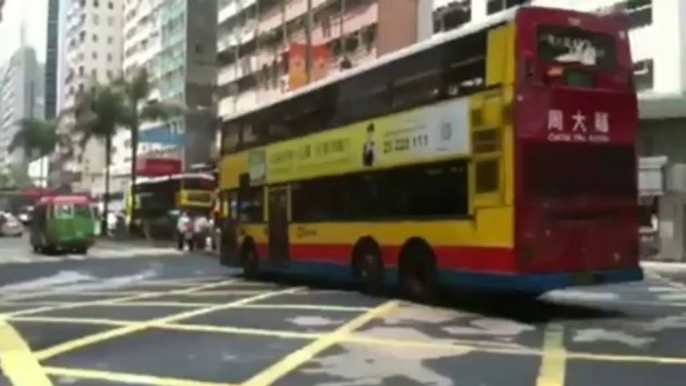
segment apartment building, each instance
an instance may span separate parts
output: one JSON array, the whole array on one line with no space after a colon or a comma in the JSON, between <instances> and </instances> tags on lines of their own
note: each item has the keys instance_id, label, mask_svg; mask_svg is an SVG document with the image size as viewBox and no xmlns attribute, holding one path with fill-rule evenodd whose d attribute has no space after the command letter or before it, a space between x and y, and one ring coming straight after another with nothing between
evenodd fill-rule
<instances>
[{"instance_id":1,"label":"apartment building","mask_svg":"<svg viewBox=\"0 0 686 386\"><path fill-rule=\"evenodd\" d=\"M20 150L10 151L9 147L15 135L20 129L19 121L25 118L43 118L44 111L43 88L44 70L43 65L38 62L35 50L31 47L23 46L16 51L0 72L0 170L5 171L14 166L25 166L29 160L25 158L25 154Z\"/></svg>"},{"instance_id":2,"label":"apartment building","mask_svg":"<svg viewBox=\"0 0 686 386\"><path fill-rule=\"evenodd\" d=\"M219 70L217 75L218 113L223 117L269 102L291 90L288 79L288 54L295 46L309 43L325 56L326 63L323 76L330 76L416 42L420 37L422 28L419 16L423 8L431 3L409 0L219 0L217 49L218 53ZM312 20L308 24L308 14Z\"/></svg>"},{"instance_id":3,"label":"apartment building","mask_svg":"<svg viewBox=\"0 0 686 386\"><path fill-rule=\"evenodd\" d=\"M138 149L139 157L158 156L160 152L175 157L181 156L185 165L207 162L210 145L209 137L213 131L214 121L212 107L212 97L215 80L216 36L215 25L206 21L216 19L217 0L126 0L124 4L124 49L123 70L126 75L130 75L140 68L147 69L151 82L150 100L174 101L186 106L189 112L185 116L170 122L147 122L142 125ZM128 154L114 160L111 170L118 175L130 169L130 133L120 132L114 142L116 154Z\"/></svg>"},{"instance_id":4,"label":"apartment building","mask_svg":"<svg viewBox=\"0 0 686 386\"><path fill-rule=\"evenodd\" d=\"M123 0L70 0L65 4L66 12L62 49L65 51L60 55L64 76L62 80L60 102L63 112L72 110L77 102L78 96L95 82L105 84L115 79L121 73L122 53ZM102 179L105 165L104 144L97 140L92 140L83 149L79 146L72 146L69 161L58 167L62 175L56 178L64 183L65 179L70 182L73 190L88 192ZM66 114L63 127L68 130L70 117ZM78 144L79 139L74 137L73 142Z\"/></svg>"}]
</instances>

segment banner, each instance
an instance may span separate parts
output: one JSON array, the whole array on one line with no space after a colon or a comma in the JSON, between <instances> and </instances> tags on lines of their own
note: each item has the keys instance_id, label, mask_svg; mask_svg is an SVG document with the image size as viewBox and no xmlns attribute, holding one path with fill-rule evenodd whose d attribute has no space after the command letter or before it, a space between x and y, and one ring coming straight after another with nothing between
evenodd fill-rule
<instances>
[{"instance_id":1,"label":"banner","mask_svg":"<svg viewBox=\"0 0 686 386\"><path fill-rule=\"evenodd\" d=\"M315 81L324 78L328 75L329 63L329 50L327 45L318 45L312 47L312 66L311 81Z\"/></svg>"},{"instance_id":2,"label":"banner","mask_svg":"<svg viewBox=\"0 0 686 386\"><path fill-rule=\"evenodd\" d=\"M307 69L306 65L307 49L307 45L299 43L290 43L289 50L289 86L292 91L307 84ZM327 45L314 45L311 54L312 56L311 81L315 81L323 78L328 75L329 61L330 57L329 50Z\"/></svg>"},{"instance_id":3,"label":"banner","mask_svg":"<svg viewBox=\"0 0 686 386\"><path fill-rule=\"evenodd\" d=\"M251 181L254 185L277 183L321 176L370 170L463 155L467 156L470 151L469 128L469 98L446 102L394 115L361 122L344 127L268 146L262 149L250 151L248 159Z\"/></svg>"},{"instance_id":4,"label":"banner","mask_svg":"<svg viewBox=\"0 0 686 386\"><path fill-rule=\"evenodd\" d=\"M305 44L297 43L290 43L288 61L289 59L289 88L292 90L303 86L307 83L306 66L307 49Z\"/></svg>"}]
</instances>

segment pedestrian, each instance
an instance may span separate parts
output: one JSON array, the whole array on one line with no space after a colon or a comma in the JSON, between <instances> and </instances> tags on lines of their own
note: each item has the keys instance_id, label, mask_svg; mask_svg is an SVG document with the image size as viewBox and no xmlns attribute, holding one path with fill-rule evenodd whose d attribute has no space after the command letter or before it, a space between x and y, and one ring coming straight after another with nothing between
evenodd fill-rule
<instances>
[{"instance_id":1,"label":"pedestrian","mask_svg":"<svg viewBox=\"0 0 686 386\"><path fill-rule=\"evenodd\" d=\"M185 246L185 240L188 229L190 223L190 219L189 214L185 212L181 212L177 220L177 225L176 229L177 237L177 250L183 250Z\"/></svg>"}]
</instances>

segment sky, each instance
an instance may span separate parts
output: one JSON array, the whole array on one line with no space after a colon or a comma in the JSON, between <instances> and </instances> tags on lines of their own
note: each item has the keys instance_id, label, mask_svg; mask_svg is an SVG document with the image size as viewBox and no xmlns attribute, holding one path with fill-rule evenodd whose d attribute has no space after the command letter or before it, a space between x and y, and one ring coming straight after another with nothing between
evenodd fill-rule
<instances>
[{"instance_id":1,"label":"sky","mask_svg":"<svg viewBox=\"0 0 686 386\"><path fill-rule=\"evenodd\" d=\"M2 39L0 46L0 64L4 64L8 61L15 50L19 48L20 44L20 30L22 18L26 21L26 36L27 44L35 48L40 62L45 62L47 16L48 0L5 0L2 18L0 22L0 39Z\"/></svg>"}]
</instances>

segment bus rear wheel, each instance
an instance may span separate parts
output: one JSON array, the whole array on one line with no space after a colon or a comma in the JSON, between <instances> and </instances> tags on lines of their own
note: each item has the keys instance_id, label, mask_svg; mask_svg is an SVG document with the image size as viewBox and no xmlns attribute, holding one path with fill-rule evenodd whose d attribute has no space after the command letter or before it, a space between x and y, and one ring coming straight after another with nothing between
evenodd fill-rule
<instances>
[{"instance_id":1,"label":"bus rear wheel","mask_svg":"<svg viewBox=\"0 0 686 386\"><path fill-rule=\"evenodd\" d=\"M258 257L253 246L247 244L243 249L241 253L241 262L243 273L245 278L249 280L257 280L259 277L259 262Z\"/></svg>"},{"instance_id":2,"label":"bus rear wheel","mask_svg":"<svg viewBox=\"0 0 686 386\"><path fill-rule=\"evenodd\" d=\"M413 243L405 247L400 259L400 284L402 292L413 301L424 303L431 303L436 300L437 292L437 283L436 274L435 257L430 247L422 243Z\"/></svg>"}]
</instances>

